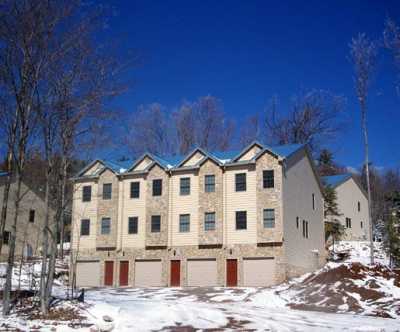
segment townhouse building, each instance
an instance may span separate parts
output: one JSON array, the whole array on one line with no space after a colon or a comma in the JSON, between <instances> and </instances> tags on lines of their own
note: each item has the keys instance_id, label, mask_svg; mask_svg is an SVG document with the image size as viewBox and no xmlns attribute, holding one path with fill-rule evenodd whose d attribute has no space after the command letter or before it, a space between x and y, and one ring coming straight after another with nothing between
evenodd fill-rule
<instances>
[{"instance_id":1,"label":"townhouse building","mask_svg":"<svg viewBox=\"0 0 400 332\"><path fill-rule=\"evenodd\" d=\"M256 142L239 152L210 152L197 148L187 156L164 159L147 153L131 165L118 165L102 160L95 160L74 177L74 190L72 216L72 271L78 287L103 286L121 287L126 286L145 287L150 286L267 286L279 283L288 278L317 268L325 262L322 188L306 146L296 145L268 147Z\"/></svg>"},{"instance_id":2,"label":"townhouse building","mask_svg":"<svg viewBox=\"0 0 400 332\"><path fill-rule=\"evenodd\" d=\"M26 182L22 182L21 187L21 197L17 219L16 243L15 254L18 260L22 255L25 259L35 256L39 256L42 243L42 229L45 217L46 209L43 192ZM3 236L3 245L0 257L0 261L7 261L11 236L12 227L14 222L15 214L15 203L17 196L17 184L13 178L10 186L7 207L6 221ZM5 184L7 180L7 173L0 171L0 211L2 208ZM50 222L54 220L55 211L50 208Z\"/></svg>"},{"instance_id":3,"label":"townhouse building","mask_svg":"<svg viewBox=\"0 0 400 332\"><path fill-rule=\"evenodd\" d=\"M368 198L367 194L361 186L357 179L350 173L329 176L322 177L323 182L326 186L330 186L335 189L337 196L337 204L340 215L334 218L342 225L344 226L344 232L342 236L342 240L357 241L369 241L369 228L370 222L368 210Z\"/></svg>"}]
</instances>

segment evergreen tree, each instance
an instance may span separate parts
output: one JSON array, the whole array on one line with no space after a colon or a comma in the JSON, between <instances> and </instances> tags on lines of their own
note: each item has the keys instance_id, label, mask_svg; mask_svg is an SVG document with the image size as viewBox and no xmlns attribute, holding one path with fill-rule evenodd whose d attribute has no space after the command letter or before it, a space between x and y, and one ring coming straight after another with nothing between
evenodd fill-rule
<instances>
[{"instance_id":1,"label":"evergreen tree","mask_svg":"<svg viewBox=\"0 0 400 332\"><path fill-rule=\"evenodd\" d=\"M324 190L324 206L325 228L325 239L327 240L332 236L333 243L339 240L343 234L344 230L344 226L340 223L337 217L341 215L338 208L337 199L337 194L335 189L330 186L326 186Z\"/></svg>"},{"instance_id":2,"label":"evergreen tree","mask_svg":"<svg viewBox=\"0 0 400 332\"><path fill-rule=\"evenodd\" d=\"M388 221L386 225L386 234L384 244L386 251L389 255L390 259L390 266L399 267L400 265L400 211L393 211L389 217Z\"/></svg>"}]
</instances>

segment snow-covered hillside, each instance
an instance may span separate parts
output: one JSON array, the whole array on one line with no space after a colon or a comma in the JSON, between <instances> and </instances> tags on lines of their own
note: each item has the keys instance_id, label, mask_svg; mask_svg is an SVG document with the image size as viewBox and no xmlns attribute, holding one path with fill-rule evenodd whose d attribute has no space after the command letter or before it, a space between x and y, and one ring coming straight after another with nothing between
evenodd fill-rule
<instances>
[{"instance_id":1,"label":"snow-covered hillside","mask_svg":"<svg viewBox=\"0 0 400 332\"><path fill-rule=\"evenodd\" d=\"M85 303L59 301L52 313L52 317L45 318L31 312L21 311L6 319L0 320L0 328L17 328L25 332L35 327L42 330L59 331L75 330L90 331L104 330L112 328L116 331L193 331L217 328L228 331L238 330L301 331L399 331L400 321L400 279L398 274L387 267L387 259L378 243L375 247L375 256L379 263L371 267L368 266L369 247L366 243L350 242L342 242L335 245L335 258L346 257L344 261L329 262L321 269L272 288L161 288L139 289L135 288L113 289L108 288L87 290ZM56 294L65 294L66 287L59 284L55 285ZM41 270L36 265L33 270Z\"/></svg>"}]
</instances>

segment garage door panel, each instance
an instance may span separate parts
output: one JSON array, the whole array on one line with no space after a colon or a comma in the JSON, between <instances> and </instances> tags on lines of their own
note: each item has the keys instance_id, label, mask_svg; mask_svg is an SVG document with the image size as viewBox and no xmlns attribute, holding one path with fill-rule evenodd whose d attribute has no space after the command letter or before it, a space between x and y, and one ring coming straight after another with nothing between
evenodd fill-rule
<instances>
[{"instance_id":1,"label":"garage door panel","mask_svg":"<svg viewBox=\"0 0 400 332\"><path fill-rule=\"evenodd\" d=\"M188 286L217 286L217 261L214 259L193 259L187 261L187 280Z\"/></svg>"},{"instance_id":2,"label":"garage door panel","mask_svg":"<svg viewBox=\"0 0 400 332\"><path fill-rule=\"evenodd\" d=\"M81 287L96 287L100 286L100 264L97 260L96 262L91 261L89 262L77 262L76 269L76 286Z\"/></svg>"},{"instance_id":3,"label":"garage door panel","mask_svg":"<svg viewBox=\"0 0 400 332\"><path fill-rule=\"evenodd\" d=\"M244 280L243 282L244 286L270 286L274 284L275 266L275 259L271 258L244 258L243 261L243 270Z\"/></svg>"},{"instance_id":4,"label":"garage door panel","mask_svg":"<svg viewBox=\"0 0 400 332\"><path fill-rule=\"evenodd\" d=\"M162 279L162 264L161 260L145 260L141 261L135 261L135 272L134 270L135 277L135 287L152 287L163 286Z\"/></svg>"}]
</instances>

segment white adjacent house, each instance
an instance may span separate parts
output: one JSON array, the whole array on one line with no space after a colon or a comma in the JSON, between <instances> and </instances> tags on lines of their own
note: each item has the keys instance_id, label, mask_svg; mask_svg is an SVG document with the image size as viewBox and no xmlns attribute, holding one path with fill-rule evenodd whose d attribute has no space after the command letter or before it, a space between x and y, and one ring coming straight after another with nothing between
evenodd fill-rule
<instances>
[{"instance_id":1,"label":"white adjacent house","mask_svg":"<svg viewBox=\"0 0 400 332\"><path fill-rule=\"evenodd\" d=\"M323 177L323 181L325 185L334 188L337 194L337 200L340 216L335 217L345 228L345 232L343 236L343 240L358 241L365 241L369 240L369 223L370 223L368 211L368 197L358 181L351 173Z\"/></svg>"}]
</instances>

